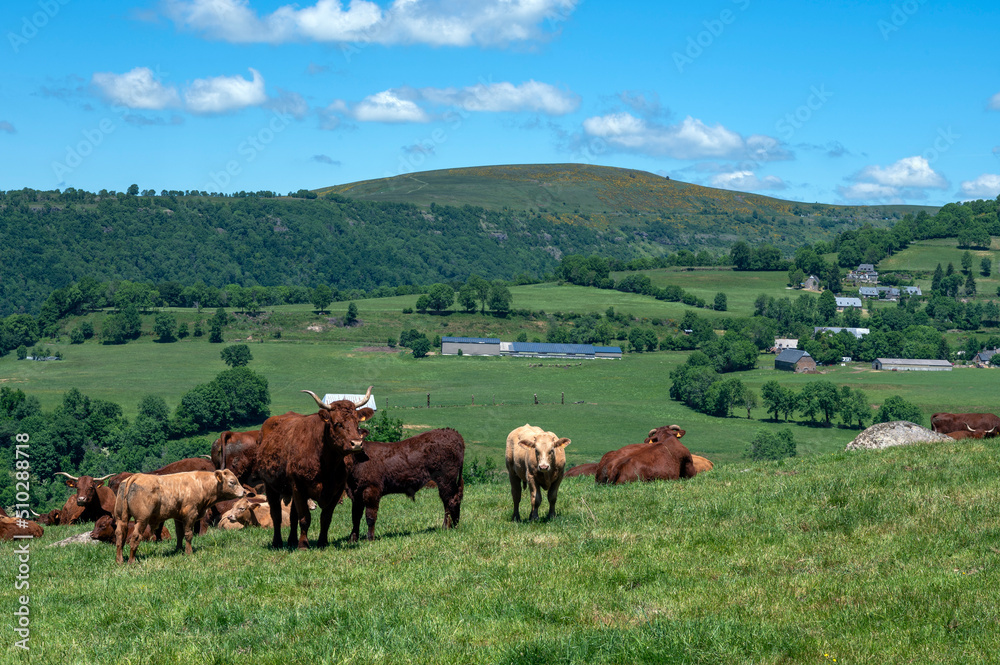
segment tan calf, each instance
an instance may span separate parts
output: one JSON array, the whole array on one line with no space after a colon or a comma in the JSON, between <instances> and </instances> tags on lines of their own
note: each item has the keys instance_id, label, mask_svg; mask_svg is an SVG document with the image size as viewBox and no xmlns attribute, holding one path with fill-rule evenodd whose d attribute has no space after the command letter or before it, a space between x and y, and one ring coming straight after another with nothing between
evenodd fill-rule
<instances>
[{"instance_id":1,"label":"tan calf","mask_svg":"<svg viewBox=\"0 0 1000 665\"><path fill-rule=\"evenodd\" d=\"M114 516L117 521L116 532L116 558L119 563L123 563L123 548L126 538L128 521L133 517L136 522L135 529L128 538L130 549L129 563L134 562L140 536L149 525L155 532L167 519L173 519L177 536L177 550L181 549L182 541L186 541L185 553L192 554L192 541L195 525L202 519L209 507L219 501L243 497L246 492L234 474L228 470L210 472L200 471L178 473L161 476L145 474L135 474L124 481L119 487L114 508Z\"/></svg>"},{"instance_id":2,"label":"tan calf","mask_svg":"<svg viewBox=\"0 0 1000 665\"><path fill-rule=\"evenodd\" d=\"M531 509L529 520L537 520L542 490L547 490L549 508L547 519L554 517L558 489L563 477L565 465L565 447L571 443L570 439L557 437L554 433L545 431L540 428L527 424L510 432L507 438L505 459L511 485L513 505L513 521L520 521L519 507L522 489L526 487L530 490Z\"/></svg>"}]
</instances>

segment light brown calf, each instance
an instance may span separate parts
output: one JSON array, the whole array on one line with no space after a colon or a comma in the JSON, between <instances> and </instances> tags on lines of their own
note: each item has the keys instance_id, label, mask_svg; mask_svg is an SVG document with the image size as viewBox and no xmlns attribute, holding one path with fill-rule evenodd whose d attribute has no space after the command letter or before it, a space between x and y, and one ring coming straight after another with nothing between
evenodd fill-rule
<instances>
[{"instance_id":1,"label":"light brown calf","mask_svg":"<svg viewBox=\"0 0 1000 665\"><path fill-rule=\"evenodd\" d=\"M117 521L116 532L116 558L119 563L123 563L123 548L126 538L128 521L133 517L136 522L135 529L128 538L130 549L129 563L134 562L140 536L149 525L155 533L167 519L173 519L177 536L177 550L181 549L182 541L186 541L185 553L191 554L194 527L202 518L210 506L219 501L242 497L246 493L234 474L228 470L210 472L202 471L178 473L161 476L145 474L135 474L124 481L119 488L114 508L114 516Z\"/></svg>"},{"instance_id":2,"label":"light brown calf","mask_svg":"<svg viewBox=\"0 0 1000 665\"><path fill-rule=\"evenodd\" d=\"M541 491L547 490L549 509L547 518L551 519L554 515L559 486L562 480L565 466L565 447L571 443L570 439L557 437L554 433L545 431L540 428L527 424L510 432L506 442L505 460L511 486L512 498L514 507L512 519L520 522L519 506L523 487L530 490L531 509L529 521L538 519L538 509L541 502Z\"/></svg>"}]
</instances>

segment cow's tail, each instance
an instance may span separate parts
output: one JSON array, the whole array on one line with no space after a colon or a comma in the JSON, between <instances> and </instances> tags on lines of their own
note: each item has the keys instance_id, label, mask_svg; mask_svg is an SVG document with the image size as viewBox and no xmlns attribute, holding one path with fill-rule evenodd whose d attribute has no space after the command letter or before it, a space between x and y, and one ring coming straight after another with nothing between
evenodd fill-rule
<instances>
[{"instance_id":1,"label":"cow's tail","mask_svg":"<svg viewBox=\"0 0 1000 665\"><path fill-rule=\"evenodd\" d=\"M120 484L116 496L113 516L115 520L128 522L130 517L128 508L127 495L128 490L137 476L133 475L128 478Z\"/></svg>"}]
</instances>

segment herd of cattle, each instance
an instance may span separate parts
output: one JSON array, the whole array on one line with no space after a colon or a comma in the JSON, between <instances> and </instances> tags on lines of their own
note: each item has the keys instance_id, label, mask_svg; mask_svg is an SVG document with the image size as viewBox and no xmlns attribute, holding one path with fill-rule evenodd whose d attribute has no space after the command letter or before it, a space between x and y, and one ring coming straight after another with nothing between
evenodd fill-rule
<instances>
[{"instance_id":1,"label":"herd of cattle","mask_svg":"<svg viewBox=\"0 0 1000 665\"><path fill-rule=\"evenodd\" d=\"M444 508L443 528L458 526L463 490L464 439L451 428L432 430L395 443L365 441L368 431L360 425L374 414L366 407L372 388L360 401L343 400L326 403L309 390L319 409L313 414L288 413L267 419L258 431L225 432L213 443L210 456L181 460L149 473L120 473L97 478L59 473L75 491L62 507L32 521L8 517L0 507L0 540L11 540L15 535L41 537L43 525L95 522L91 538L115 543L117 562L124 562L123 546L130 545L129 562L134 561L139 541L170 538L165 522L173 519L178 550L192 553L192 536L214 526L227 530L255 526L273 529L272 547L283 547L282 525L289 525L287 547L307 549L312 509L321 508L318 546L326 546L333 510L347 495L352 501L351 543L358 541L362 514L367 519L367 539L372 541L381 497L391 494L404 494L411 498L423 487L436 487ZM511 487L514 520L519 522L522 491L528 489L531 521L537 519L543 492L547 494L549 519L554 516L559 487L564 476L594 475L598 484L618 484L639 481L687 479L712 468L712 461L693 453L680 441L686 432L675 424L651 430L644 441L605 453L598 462L565 469L565 448L572 441L528 424L511 431L506 440L505 460ZM1000 418L992 414L936 414L932 416L932 429L956 439L993 437L1000 431Z\"/></svg>"}]
</instances>

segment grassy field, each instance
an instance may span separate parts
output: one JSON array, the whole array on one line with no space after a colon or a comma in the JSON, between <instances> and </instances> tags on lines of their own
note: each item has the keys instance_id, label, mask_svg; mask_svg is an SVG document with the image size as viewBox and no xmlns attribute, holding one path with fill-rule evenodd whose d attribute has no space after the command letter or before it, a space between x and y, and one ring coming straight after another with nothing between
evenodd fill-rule
<instances>
[{"instance_id":1,"label":"grassy field","mask_svg":"<svg viewBox=\"0 0 1000 665\"><path fill-rule=\"evenodd\" d=\"M172 543L141 545L139 563L120 568L109 545L46 546L83 529L54 526L30 546L30 591L0 588L0 604L14 613L21 593L30 593L31 663L216 663L220 664L351 663L706 663L993 663L1000 648L999 488L996 482L997 444L992 440L827 455L784 462L722 467L688 481L603 487L586 478L568 479L561 488L556 518L550 522L513 524L507 482L467 485L459 528L442 532L440 500L430 490L419 493L414 504L397 495L383 501L374 543L346 544L350 512L342 505L334 514L331 547L303 552L271 551L266 531L212 532L195 538L193 557L174 555ZM29 662L10 632L1 649L3 662Z\"/></svg>"},{"instance_id":2,"label":"grassy field","mask_svg":"<svg viewBox=\"0 0 1000 665\"><path fill-rule=\"evenodd\" d=\"M1000 238L993 238L991 251L959 249L955 237L914 242L906 249L879 262L878 270L883 272L890 271L911 272L916 278L916 284L920 286L925 293L929 293L933 274L938 264L945 268L951 262L957 272L962 268L961 260L964 253L969 250L973 257L972 269L977 285L977 296L979 300L996 299L998 286L1000 286ZM980 263L983 258L990 258L994 264L991 276L985 277L980 274Z\"/></svg>"}]
</instances>

